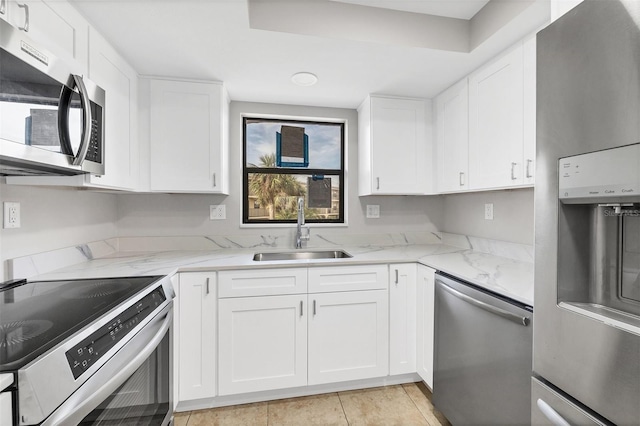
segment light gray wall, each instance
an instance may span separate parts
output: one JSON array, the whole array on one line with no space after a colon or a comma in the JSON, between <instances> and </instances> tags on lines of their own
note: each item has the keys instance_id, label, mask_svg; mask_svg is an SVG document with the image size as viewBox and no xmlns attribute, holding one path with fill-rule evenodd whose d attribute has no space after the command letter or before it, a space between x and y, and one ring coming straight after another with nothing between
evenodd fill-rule
<instances>
[{"instance_id":1,"label":"light gray wall","mask_svg":"<svg viewBox=\"0 0 640 426\"><path fill-rule=\"evenodd\" d=\"M2 262L0 266L0 276L3 280L7 279L7 272L6 260L22 256L109 238L117 236L116 225L117 218L116 195L112 194L84 191L73 189L60 189L40 187L7 185L0 182L0 201L20 202L21 214L21 229L0 229L0 254Z\"/></svg>"},{"instance_id":2,"label":"light gray wall","mask_svg":"<svg viewBox=\"0 0 640 426\"><path fill-rule=\"evenodd\" d=\"M530 188L513 190L479 192L475 193L453 194L444 196L444 222L441 231L532 245L534 237L534 190ZM485 203L494 203L494 220L484 220L484 214Z\"/></svg>"},{"instance_id":3,"label":"light gray wall","mask_svg":"<svg viewBox=\"0 0 640 426\"><path fill-rule=\"evenodd\" d=\"M256 103L232 102L230 108L230 196L190 194L128 194L118 195L118 233L123 236L200 235L230 235L266 233L282 235L290 233L293 241L293 225L282 228L241 228L242 178L242 113L292 117L346 119L347 143L347 215L348 227L321 227L324 234L338 233L365 234L386 232L435 230L442 223L443 197L409 197L403 196L357 197L357 145L357 110ZM213 204L225 204L227 219L222 221L209 221L209 207ZM381 219L365 219L366 204L379 204L381 213Z\"/></svg>"}]
</instances>

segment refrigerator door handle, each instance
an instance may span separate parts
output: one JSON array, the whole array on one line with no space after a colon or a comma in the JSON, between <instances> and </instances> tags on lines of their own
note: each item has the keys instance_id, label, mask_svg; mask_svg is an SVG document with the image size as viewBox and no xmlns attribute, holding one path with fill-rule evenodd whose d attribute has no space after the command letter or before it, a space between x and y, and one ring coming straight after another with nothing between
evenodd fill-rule
<instances>
[{"instance_id":1,"label":"refrigerator door handle","mask_svg":"<svg viewBox=\"0 0 640 426\"><path fill-rule=\"evenodd\" d=\"M538 397L537 401L537 405L540 410L545 417L555 426L571 426L569 422L564 419L561 415L542 399Z\"/></svg>"},{"instance_id":2,"label":"refrigerator door handle","mask_svg":"<svg viewBox=\"0 0 640 426\"><path fill-rule=\"evenodd\" d=\"M463 293L450 287L441 281L442 289L456 297L466 302L479 308L517 323L523 326L528 326L530 322L530 318L525 316L521 316L508 311L478 300Z\"/></svg>"}]
</instances>

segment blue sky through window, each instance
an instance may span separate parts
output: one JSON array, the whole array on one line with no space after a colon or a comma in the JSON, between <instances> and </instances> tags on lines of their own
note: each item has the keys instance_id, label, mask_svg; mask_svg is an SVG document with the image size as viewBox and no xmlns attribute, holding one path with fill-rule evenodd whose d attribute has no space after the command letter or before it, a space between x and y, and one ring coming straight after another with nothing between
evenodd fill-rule
<instances>
[{"instance_id":1,"label":"blue sky through window","mask_svg":"<svg viewBox=\"0 0 640 426\"><path fill-rule=\"evenodd\" d=\"M276 154L276 132L279 132L282 125L304 127L309 139L309 168L339 170L341 165L340 151L341 135L341 124L325 124L277 121L262 121L256 122L248 121L246 125L246 131L247 167L251 164L260 166L260 156L267 154Z\"/></svg>"}]
</instances>

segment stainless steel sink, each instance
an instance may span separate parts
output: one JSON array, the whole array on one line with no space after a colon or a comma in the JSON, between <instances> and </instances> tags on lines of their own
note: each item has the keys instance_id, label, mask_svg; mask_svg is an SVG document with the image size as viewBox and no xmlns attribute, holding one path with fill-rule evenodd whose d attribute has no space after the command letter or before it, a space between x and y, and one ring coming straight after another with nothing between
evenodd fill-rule
<instances>
[{"instance_id":1,"label":"stainless steel sink","mask_svg":"<svg viewBox=\"0 0 640 426\"><path fill-rule=\"evenodd\" d=\"M302 251L280 252L274 252L256 253L253 258L254 261L270 261L293 260L305 260L350 258L353 256L348 253L341 250L325 250L323 251Z\"/></svg>"}]
</instances>

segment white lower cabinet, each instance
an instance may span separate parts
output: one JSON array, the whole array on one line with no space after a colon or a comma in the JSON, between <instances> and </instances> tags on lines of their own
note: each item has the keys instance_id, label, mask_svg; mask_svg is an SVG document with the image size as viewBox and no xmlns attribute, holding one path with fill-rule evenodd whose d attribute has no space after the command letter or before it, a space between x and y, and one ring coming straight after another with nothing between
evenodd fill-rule
<instances>
[{"instance_id":1,"label":"white lower cabinet","mask_svg":"<svg viewBox=\"0 0 640 426\"><path fill-rule=\"evenodd\" d=\"M179 294L178 299L179 307L178 336L178 374L179 379L178 392L178 401L185 401L212 397L216 396L216 276L213 271L205 273L181 273L179 277Z\"/></svg>"},{"instance_id":2,"label":"white lower cabinet","mask_svg":"<svg viewBox=\"0 0 640 426\"><path fill-rule=\"evenodd\" d=\"M433 363L434 343L435 281L435 270L422 265L418 265L417 270L417 333L416 337L417 345L417 373L428 386L433 390Z\"/></svg>"},{"instance_id":3,"label":"white lower cabinet","mask_svg":"<svg viewBox=\"0 0 640 426\"><path fill-rule=\"evenodd\" d=\"M312 385L377 377L388 375L388 290L375 290L373 291L364 291L309 294L310 309L308 345L309 349L308 384Z\"/></svg>"},{"instance_id":4,"label":"white lower cabinet","mask_svg":"<svg viewBox=\"0 0 640 426\"><path fill-rule=\"evenodd\" d=\"M390 338L389 346L390 350L390 375L412 373L416 371L416 282L417 266L414 262L404 264L390 264L389 301L390 314L389 318Z\"/></svg>"},{"instance_id":5,"label":"white lower cabinet","mask_svg":"<svg viewBox=\"0 0 640 426\"><path fill-rule=\"evenodd\" d=\"M299 295L229 298L219 300L219 395L227 395L302 386L307 385L307 323L306 294Z\"/></svg>"}]
</instances>

